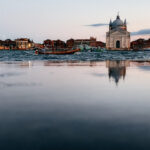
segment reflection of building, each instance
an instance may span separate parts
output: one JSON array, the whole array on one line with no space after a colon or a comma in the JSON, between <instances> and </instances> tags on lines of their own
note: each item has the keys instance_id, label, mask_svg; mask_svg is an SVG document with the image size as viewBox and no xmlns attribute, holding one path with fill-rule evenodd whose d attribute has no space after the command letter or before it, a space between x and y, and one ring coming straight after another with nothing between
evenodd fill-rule
<instances>
[{"instance_id":1,"label":"reflection of building","mask_svg":"<svg viewBox=\"0 0 150 150\"><path fill-rule=\"evenodd\" d=\"M127 68L130 64L130 62L128 61L108 61L107 60L106 65L109 69L108 74L109 74L109 78L113 78L115 80L116 84L118 83L121 78L123 78L124 79L126 75L126 66Z\"/></svg>"},{"instance_id":2,"label":"reflection of building","mask_svg":"<svg viewBox=\"0 0 150 150\"><path fill-rule=\"evenodd\" d=\"M33 62L29 61L25 62L21 62L19 63L21 68L31 68L29 67L33 66Z\"/></svg>"},{"instance_id":3,"label":"reflection of building","mask_svg":"<svg viewBox=\"0 0 150 150\"><path fill-rule=\"evenodd\" d=\"M106 48L109 50L129 50L130 48L130 34L127 30L127 26L126 19L124 22L121 20L119 14L114 22L110 21L109 28L109 32L107 32L106 37Z\"/></svg>"}]
</instances>

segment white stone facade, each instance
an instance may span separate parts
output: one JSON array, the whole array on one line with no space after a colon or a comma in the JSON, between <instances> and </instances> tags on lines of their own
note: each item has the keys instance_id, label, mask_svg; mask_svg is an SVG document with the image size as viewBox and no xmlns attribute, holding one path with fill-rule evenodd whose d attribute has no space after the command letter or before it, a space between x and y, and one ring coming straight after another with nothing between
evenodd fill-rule
<instances>
[{"instance_id":1,"label":"white stone facade","mask_svg":"<svg viewBox=\"0 0 150 150\"><path fill-rule=\"evenodd\" d=\"M113 23L110 20L109 30L110 31L106 33L106 48L109 50L130 50L130 32L127 31L126 19L123 23L122 19L121 21L119 16L118 15L117 18Z\"/></svg>"}]
</instances>

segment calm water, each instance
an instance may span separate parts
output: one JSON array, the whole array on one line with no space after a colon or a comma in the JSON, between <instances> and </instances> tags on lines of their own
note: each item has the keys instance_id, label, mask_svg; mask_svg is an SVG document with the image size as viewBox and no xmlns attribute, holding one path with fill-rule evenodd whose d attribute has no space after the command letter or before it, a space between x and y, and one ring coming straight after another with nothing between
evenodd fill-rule
<instances>
[{"instance_id":1,"label":"calm water","mask_svg":"<svg viewBox=\"0 0 150 150\"><path fill-rule=\"evenodd\" d=\"M2 52L0 54L0 149L3 150L96 150L146 150L150 149L150 67L150 61L148 61L150 52L131 52L131 55L127 52L113 52L107 54L102 54L106 56L104 61L100 61L102 58L101 54L78 54L69 56L44 56L37 56L32 52ZM136 56L131 59L134 55Z\"/></svg>"}]
</instances>

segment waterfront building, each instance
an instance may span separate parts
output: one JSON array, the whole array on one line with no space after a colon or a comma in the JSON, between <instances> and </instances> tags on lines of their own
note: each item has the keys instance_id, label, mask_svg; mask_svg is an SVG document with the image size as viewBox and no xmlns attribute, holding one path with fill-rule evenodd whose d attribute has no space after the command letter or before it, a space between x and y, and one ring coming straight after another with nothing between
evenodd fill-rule
<instances>
[{"instance_id":1,"label":"waterfront building","mask_svg":"<svg viewBox=\"0 0 150 150\"><path fill-rule=\"evenodd\" d=\"M0 50L6 50L15 49L16 47L16 42L11 40L12 39L8 39L4 41L0 40Z\"/></svg>"},{"instance_id":2,"label":"waterfront building","mask_svg":"<svg viewBox=\"0 0 150 150\"><path fill-rule=\"evenodd\" d=\"M11 40L12 39L8 39L4 41L5 50L6 49L15 49L16 47L16 42Z\"/></svg>"},{"instance_id":3,"label":"waterfront building","mask_svg":"<svg viewBox=\"0 0 150 150\"><path fill-rule=\"evenodd\" d=\"M67 43L67 47L80 47L78 46L87 47L99 47L104 48L105 47L105 43L101 42L102 41L97 41L97 39L93 37L90 37L90 39L75 39L77 40L72 39L68 40Z\"/></svg>"},{"instance_id":4,"label":"waterfront building","mask_svg":"<svg viewBox=\"0 0 150 150\"><path fill-rule=\"evenodd\" d=\"M75 40L74 39L71 39L67 40L66 44L68 48L73 48L74 46Z\"/></svg>"},{"instance_id":5,"label":"waterfront building","mask_svg":"<svg viewBox=\"0 0 150 150\"><path fill-rule=\"evenodd\" d=\"M54 48L52 47L57 48L65 48L66 47L66 43L64 41L58 40L52 40L48 39L43 42L44 47L50 48Z\"/></svg>"},{"instance_id":6,"label":"waterfront building","mask_svg":"<svg viewBox=\"0 0 150 150\"><path fill-rule=\"evenodd\" d=\"M33 41L29 40L31 39L23 38L19 38L21 39L17 39L15 40L17 49L22 50L26 50L34 47L34 45Z\"/></svg>"},{"instance_id":7,"label":"waterfront building","mask_svg":"<svg viewBox=\"0 0 150 150\"><path fill-rule=\"evenodd\" d=\"M150 39L147 40L143 39L137 39L139 40L132 41L131 44L131 48L135 50L149 49L150 49Z\"/></svg>"},{"instance_id":8,"label":"waterfront building","mask_svg":"<svg viewBox=\"0 0 150 150\"><path fill-rule=\"evenodd\" d=\"M130 50L130 32L127 31L127 23L125 19L124 23L120 18L119 13L115 21L112 22L110 19L109 30L106 34L106 49L111 50Z\"/></svg>"},{"instance_id":9,"label":"waterfront building","mask_svg":"<svg viewBox=\"0 0 150 150\"><path fill-rule=\"evenodd\" d=\"M51 48L52 48L53 44L52 40L48 39L43 42L44 47Z\"/></svg>"},{"instance_id":10,"label":"waterfront building","mask_svg":"<svg viewBox=\"0 0 150 150\"><path fill-rule=\"evenodd\" d=\"M34 48L43 49L44 47L44 45L39 43L34 43Z\"/></svg>"},{"instance_id":11,"label":"waterfront building","mask_svg":"<svg viewBox=\"0 0 150 150\"><path fill-rule=\"evenodd\" d=\"M74 42L74 46L80 46L81 45L86 47L87 46L91 46L91 43L96 43L96 38L92 37L89 38L91 39L76 39Z\"/></svg>"},{"instance_id":12,"label":"waterfront building","mask_svg":"<svg viewBox=\"0 0 150 150\"><path fill-rule=\"evenodd\" d=\"M5 46L4 45L4 41L0 40L0 50L4 50Z\"/></svg>"},{"instance_id":13,"label":"waterfront building","mask_svg":"<svg viewBox=\"0 0 150 150\"><path fill-rule=\"evenodd\" d=\"M54 39L53 43L54 41L54 46L57 48L66 48L66 43L65 42L60 40L56 40L56 42Z\"/></svg>"},{"instance_id":14,"label":"waterfront building","mask_svg":"<svg viewBox=\"0 0 150 150\"><path fill-rule=\"evenodd\" d=\"M105 43L100 41L95 41L97 42L91 42L90 45L91 47L95 47L98 48L96 47L105 48L106 44Z\"/></svg>"}]
</instances>

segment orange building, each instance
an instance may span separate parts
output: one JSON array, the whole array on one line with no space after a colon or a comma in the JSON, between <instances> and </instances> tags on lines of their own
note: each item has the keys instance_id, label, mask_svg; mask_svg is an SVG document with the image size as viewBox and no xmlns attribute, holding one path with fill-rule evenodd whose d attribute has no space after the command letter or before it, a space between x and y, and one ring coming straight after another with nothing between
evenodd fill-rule
<instances>
[{"instance_id":1,"label":"orange building","mask_svg":"<svg viewBox=\"0 0 150 150\"><path fill-rule=\"evenodd\" d=\"M15 40L16 44L16 48L20 50L26 50L30 49L34 47L34 45L33 41L29 40L31 39L23 38L19 38L21 39L17 39Z\"/></svg>"}]
</instances>

